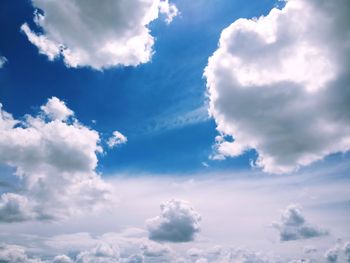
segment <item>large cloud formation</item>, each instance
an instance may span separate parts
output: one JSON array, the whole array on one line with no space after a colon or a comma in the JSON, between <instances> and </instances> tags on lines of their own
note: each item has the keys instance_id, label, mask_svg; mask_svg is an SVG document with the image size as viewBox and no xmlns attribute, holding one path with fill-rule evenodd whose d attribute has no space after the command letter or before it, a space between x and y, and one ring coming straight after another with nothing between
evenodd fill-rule
<instances>
[{"instance_id":1,"label":"large cloud formation","mask_svg":"<svg viewBox=\"0 0 350 263\"><path fill-rule=\"evenodd\" d=\"M165 15L168 24L178 13L177 7L166 0L109 0L99 1L57 0L53 1L39 0L32 0L32 4L36 8L34 22L44 32L40 34L32 31L26 22L20 29L27 35L29 41L37 47L40 53L46 55L50 61L62 56L66 65L72 67L89 66L96 69L106 68L118 65L133 66L147 62L152 58L154 40L147 26L161 14Z\"/></svg>"},{"instance_id":2,"label":"large cloud formation","mask_svg":"<svg viewBox=\"0 0 350 263\"><path fill-rule=\"evenodd\" d=\"M149 238L153 240L161 241L180 242L186 242L194 240L194 235L199 232L200 228L200 223L201 217L192 207L188 202L181 200L176 200L174 199L164 203L160 205L161 211L161 215L147 220L147 226L149 233Z\"/></svg>"},{"instance_id":3,"label":"large cloud formation","mask_svg":"<svg viewBox=\"0 0 350 263\"><path fill-rule=\"evenodd\" d=\"M298 206L294 205L289 205L281 214L280 222L273 223L273 225L279 232L281 241L287 241L305 239L316 237L328 234L325 230L319 228L307 222L301 210Z\"/></svg>"},{"instance_id":4,"label":"large cloud formation","mask_svg":"<svg viewBox=\"0 0 350 263\"><path fill-rule=\"evenodd\" d=\"M99 144L100 138L97 132L79 123L74 114L59 98L54 97L41 107L41 112L36 116L27 115L21 120L16 120L8 113L0 108L0 164L15 168L15 174L20 180L21 185L18 192L12 193L3 193L0 198L0 221L12 222L37 219L38 220L49 220L63 218L77 211L94 208L108 201L110 197L110 188L95 171L98 161L96 154L103 151Z\"/></svg>"},{"instance_id":5,"label":"large cloud formation","mask_svg":"<svg viewBox=\"0 0 350 263\"><path fill-rule=\"evenodd\" d=\"M207 80L208 95L210 100L210 113L215 119L220 134L217 138L215 158L236 157L253 148L259 153L255 165L270 173L286 173L319 160L330 154L350 151L350 77L349 72L350 64L350 20L350 6L347 0L332 1L320 0L289 0L281 10L274 8L267 16L253 19L239 19L222 31L218 48L210 58L204 73Z\"/></svg>"}]
</instances>

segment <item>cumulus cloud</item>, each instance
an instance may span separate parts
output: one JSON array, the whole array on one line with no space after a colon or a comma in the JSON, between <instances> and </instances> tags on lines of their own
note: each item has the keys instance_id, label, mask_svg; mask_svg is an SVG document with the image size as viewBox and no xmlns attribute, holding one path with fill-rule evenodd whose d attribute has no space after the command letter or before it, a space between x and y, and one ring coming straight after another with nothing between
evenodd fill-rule
<instances>
[{"instance_id":1,"label":"cumulus cloud","mask_svg":"<svg viewBox=\"0 0 350 263\"><path fill-rule=\"evenodd\" d=\"M332 262L330 263L337 262L350 262L350 244L349 242L345 242L345 243L340 239L338 239L336 244L332 247L327 250L324 254L324 258L325 258L327 262Z\"/></svg>"},{"instance_id":2,"label":"cumulus cloud","mask_svg":"<svg viewBox=\"0 0 350 263\"><path fill-rule=\"evenodd\" d=\"M123 134L118 131L114 131L113 134L114 135L107 140L107 146L108 144L109 148L113 148L121 144L125 144L127 141L127 137L123 135Z\"/></svg>"},{"instance_id":3,"label":"cumulus cloud","mask_svg":"<svg viewBox=\"0 0 350 263\"><path fill-rule=\"evenodd\" d=\"M294 205L290 205L282 212L280 220L281 221L273 223L273 227L279 231L281 241L285 241L305 239L311 238L319 236L326 235L327 231L319 228L307 222L301 210L298 206Z\"/></svg>"},{"instance_id":4,"label":"cumulus cloud","mask_svg":"<svg viewBox=\"0 0 350 263\"><path fill-rule=\"evenodd\" d=\"M184 262L206 262L223 263L221 262L230 263L234 263L238 262L247 263L262 263L275 262L272 258L262 254L258 252L254 252L247 249L236 248L225 249L215 250L215 254L210 248L205 251L199 250L189 250L188 253L190 260Z\"/></svg>"},{"instance_id":5,"label":"cumulus cloud","mask_svg":"<svg viewBox=\"0 0 350 263\"><path fill-rule=\"evenodd\" d=\"M77 256L76 263L100 263L98 262L104 263L102 262L109 263L119 263L120 257L119 248L106 243L102 243L97 246L91 250L82 252Z\"/></svg>"},{"instance_id":6,"label":"cumulus cloud","mask_svg":"<svg viewBox=\"0 0 350 263\"><path fill-rule=\"evenodd\" d=\"M344 251L345 257L348 263L349 261L350 263L350 242L346 242L344 245L344 249L343 247Z\"/></svg>"},{"instance_id":7,"label":"cumulus cloud","mask_svg":"<svg viewBox=\"0 0 350 263\"><path fill-rule=\"evenodd\" d=\"M2 56L0 56L0 68L1 68L5 65L7 61L6 57Z\"/></svg>"},{"instance_id":8,"label":"cumulus cloud","mask_svg":"<svg viewBox=\"0 0 350 263\"><path fill-rule=\"evenodd\" d=\"M348 73L350 57L350 28L344 25L350 24L350 7L347 0L332 1L320 0L289 0L281 10L274 8L267 16L253 19L239 19L222 31L218 48L209 59L204 75L207 81L208 94L210 101L209 112L214 117L220 135L216 141L214 159L238 156L251 149L255 149L258 155L255 165L270 173L286 173L319 160L330 154L349 151L350 147L350 91L349 85L350 77Z\"/></svg>"},{"instance_id":9,"label":"cumulus cloud","mask_svg":"<svg viewBox=\"0 0 350 263\"><path fill-rule=\"evenodd\" d=\"M169 0L159 1L159 9L160 13L165 14L166 16L166 21L168 24L172 22L175 16L176 17L179 13L179 12L177 8L174 4L169 3Z\"/></svg>"},{"instance_id":10,"label":"cumulus cloud","mask_svg":"<svg viewBox=\"0 0 350 263\"><path fill-rule=\"evenodd\" d=\"M199 232L200 228L200 223L201 217L192 207L188 202L181 200L177 200L173 199L164 203L160 207L162 213L158 216L147 220L147 226L149 233L149 238L153 240L163 241L178 242L184 242L193 241L195 234Z\"/></svg>"},{"instance_id":11,"label":"cumulus cloud","mask_svg":"<svg viewBox=\"0 0 350 263\"><path fill-rule=\"evenodd\" d=\"M18 121L0 107L0 164L15 168L15 174L20 180L20 192L2 194L0 201L0 221L11 222L35 219L56 219L63 218L75 212L95 208L106 203L110 197L110 188L95 171L98 161L97 154L103 151L99 144L100 138L97 132L79 123L65 103L54 97L41 107L41 112L36 116L27 115Z\"/></svg>"},{"instance_id":12,"label":"cumulus cloud","mask_svg":"<svg viewBox=\"0 0 350 263\"><path fill-rule=\"evenodd\" d=\"M30 29L27 23L22 25L21 30L27 36L29 41L39 49L39 53L46 55L50 61L62 56L67 67L74 67L89 66L96 69L101 69L119 65L128 66L133 66L150 61L153 51L154 38L150 33L148 26L153 21L161 14L165 14L167 23L171 22L178 13L176 6L167 0L138 0L120 1L108 0L104 2L68 0L60 1L32 0L32 4L37 9L34 14L34 22L43 31L42 35Z\"/></svg>"},{"instance_id":13,"label":"cumulus cloud","mask_svg":"<svg viewBox=\"0 0 350 263\"><path fill-rule=\"evenodd\" d=\"M37 259L29 258L27 254L26 253L25 249L19 246L3 244L0 244L0 262L7 263L38 263L43 262L39 259Z\"/></svg>"},{"instance_id":14,"label":"cumulus cloud","mask_svg":"<svg viewBox=\"0 0 350 263\"><path fill-rule=\"evenodd\" d=\"M331 262L333 263L338 261L338 249L334 248L327 250L325 254L326 255L324 255L327 261L327 262Z\"/></svg>"},{"instance_id":15,"label":"cumulus cloud","mask_svg":"<svg viewBox=\"0 0 350 263\"><path fill-rule=\"evenodd\" d=\"M15 222L28 220L32 218L33 216L32 209L28 203L28 199L24 196L13 193L5 193L1 195L0 202L0 219L1 221L10 222Z\"/></svg>"},{"instance_id":16,"label":"cumulus cloud","mask_svg":"<svg viewBox=\"0 0 350 263\"><path fill-rule=\"evenodd\" d=\"M74 113L74 112L68 108L66 106L64 102L60 100L56 97L51 97L53 98L48 99L48 101L45 105L41 106L41 110L49 117L53 120L57 119L58 120L65 120L69 117L75 114Z\"/></svg>"},{"instance_id":17,"label":"cumulus cloud","mask_svg":"<svg viewBox=\"0 0 350 263\"><path fill-rule=\"evenodd\" d=\"M143 252L143 255L146 257L162 257L167 255L171 253L171 249L167 246L159 243L150 241L145 241L147 242L143 242L140 247Z\"/></svg>"}]
</instances>

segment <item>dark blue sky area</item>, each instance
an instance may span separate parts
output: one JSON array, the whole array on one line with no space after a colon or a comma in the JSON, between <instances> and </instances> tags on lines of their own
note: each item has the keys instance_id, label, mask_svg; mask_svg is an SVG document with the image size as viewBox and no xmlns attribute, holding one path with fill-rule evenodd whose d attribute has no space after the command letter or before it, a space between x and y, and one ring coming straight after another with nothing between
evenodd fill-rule
<instances>
[{"instance_id":1,"label":"dark blue sky area","mask_svg":"<svg viewBox=\"0 0 350 263\"><path fill-rule=\"evenodd\" d=\"M39 54L37 48L29 42L19 29L24 22L30 23L33 29L33 10L29 1L17 0L4 0L0 12L0 54L8 58L8 63L0 72L0 102L4 105L4 109L18 118L27 113L36 113L39 106L46 102L47 98L55 96L66 101L81 122L101 132L103 138L107 138L114 130L118 130L128 137L128 143L116 149L110 150L100 160L99 170L108 173L128 171L151 173L177 173L229 168L243 169L249 167L249 159L255 156L254 151L242 157L223 161L208 161L216 134L214 121L209 119L205 120L205 82L202 76L208 57L215 51L221 31L235 20L241 17L249 18L268 13L276 2L272 0L241 1L225 0L198 0L194 1L182 0L174 1L181 13L169 26L162 20L154 21L150 26L152 34L156 39L154 48L155 52L151 62L137 67L118 67L101 72L86 68L72 69L65 66L61 59L50 63L46 56ZM209 162L210 168L202 166L202 161ZM198 112L193 117L192 111Z\"/></svg>"}]
</instances>

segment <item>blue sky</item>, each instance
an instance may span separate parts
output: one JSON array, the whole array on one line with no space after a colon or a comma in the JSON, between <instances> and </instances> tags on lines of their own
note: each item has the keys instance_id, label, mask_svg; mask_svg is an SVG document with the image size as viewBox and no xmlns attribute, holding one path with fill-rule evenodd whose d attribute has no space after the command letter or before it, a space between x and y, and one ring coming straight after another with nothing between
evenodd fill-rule
<instances>
[{"instance_id":1,"label":"blue sky","mask_svg":"<svg viewBox=\"0 0 350 263\"><path fill-rule=\"evenodd\" d=\"M227 0L89 0L4 0L0 5L0 202L0 262L13 263L149 263L153 262L216 263L247 263L350 262L350 187L350 118L349 105L350 31L345 25L350 24L348 0L327 1L323 0L255 0L251 1Z\"/></svg>"},{"instance_id":2,"label":"blue sky","mask_svg":"<svg viewBox=\"0 0 350 263\"><path fill-rule=\"evenodd\" d=\"M157 38L154 48L155 53L151 62L137 67L117 67L101 72L87 68L74 69L65 67L62 61L51 62L43 55L38 55L36 47L30 44L19 28L26 21L32 21L33 8L29 2L4 1L1 18L1 34L6 36L6 41L1 41L0 51L7 57L9 62L1 72L1 101L9 112L18 117L36 110L48 97L55 96L65 101L76 113L80 121L92 127L108 137L115 129L128 135L129 143L116 151L108 151L107 155L100 159L100 170L109 172L131 170L146 172L186 173L205 169L202 165L203 161L207 162L212 149L213 139L216 135L215 122L207 117L205 81L202 76L208 58L217 47L217 41L222 30L237 18L244 17L249 18L266 14L275 5L275 1L259 1L246 3L222 1L188 3L183 1L175 2L182 14L169 25L160 20L154 21L150 26L153 35ZM255 157L253 153L236 159L231 159L213 164L218 170L227 167L241 169L249 166L249 159ZM177 124L178 119L200 108L198 113L181 125ZM96 125L90 122L96 119Z\"/></svg>"}]
</instances>

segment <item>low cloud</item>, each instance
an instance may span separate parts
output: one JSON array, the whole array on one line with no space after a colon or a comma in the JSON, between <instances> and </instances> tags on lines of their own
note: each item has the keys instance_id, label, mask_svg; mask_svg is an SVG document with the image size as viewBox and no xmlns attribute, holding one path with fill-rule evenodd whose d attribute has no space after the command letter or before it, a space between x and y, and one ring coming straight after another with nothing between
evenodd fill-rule
<instances>
[{"instance_id":1,"label":"low cloud","mask_svg":"<svg viewBox=\"0 0 350 263\"><path fill-rule=\"evenodd\" d=\"M12 115L0 108L0 164L15 168L14 176L18 177L20 184L20 192L10 192L2 194L0 200L0 221L11 222L30 220L47 220L62 219L76 212L94 209L110 201L110 188L95 171L98 162L97 154L103 152L99 144L100 138L98 132L83 125L74 117L74 112L66 107L65 103L54 97L49 99L47 103L41 107L41 112L35 116L27 115L21 120L14 119Z\"/></svg>"},{"instance_id":2,"label":"low cloud","mask_svg":"<svg viewBox=\"0 0 350 263\"><path fill-rule=\"evenodd\" d=\"M94 248L88 251L84 251L80 253L79 253L75 261L77 263L90 263L101 262L112 263L116 263L120 262L120 255L119 248L115 246L113 246L107 243L101 243Z\"/></svg>"},{"instance_id":3,"label":"low cloud","mask_svg":"<svg viewBox=\"0 0 350 263\"><path fill-rule=\"evenodd\" d=\"M0 244L0 262L9 263L39 263L43 262L39 259L31 258L29 258L24 248L19 246L14 245Z\"/></svg>"},{"instance_id":4,"label":"low cloud","mask_svg":"<svg viewBox=\"0 0 350 263\"><path fill-rule=\"evenodd\" d=\"M165 16L166 22L170 23L179 12L175 5L166 0L136 0L122 1L106 0L102 2L57 0L53 1L39 0L33 0L32 5L36 9L34 13L34 21L36 25L43 33L37 33L30 29L27 23L21 25L21 30L27 37L30 42L37 47L40 53L46 55L50 61L62 57L67 67L75 67L88 66L99 70L119 65L126 66L135 66L139 64L149 62L154 52L153 47L155 40L150 33L149 24L161 15Z\"/></svg>"},{"instance_id":5,"label":"low cloud","mask_svg":"<svg viewBox=\"0 0 350 263\"><path fill-rule=\"evenodd\" d=\"M281 241L287 241L305 239L326 235L328 234L328 232L313 225L307 222L301 210L298 206L294 205L290 205L282 212L281 217L279 222L273 223L273 227L279 231Z\"/></svg>"},{"instance_id":6,"label":"low cloud","mask_svg":"<svg viewBox=\"0 0 350 263\"><path fill-rule=\"evenodd\" d=\"M199 232L200 228L200 223L201 217L192 207L188 202L181 200L176 200L174 199L164 203L160 207L162 213L158 216L147 220L147 226L149 233L149 238L153 240L161 241L178 242L186 242L194 240L195 234Z\"/></svg>"},{"instance_id":7,"label":"low cloud","mask_svg":"<svg viewBox=\"0 0 350 263\"><path fill-rule=\"evenodd\" d=\"M328 250L327 250L324 256L325 256L325 257L327 261L328 262L329 262L333 263L338 261L338 253L339 253L337 248L332 248Z\"/></svg>"},{"instance_id":8,"label":"low cloud","mask_svg":"<svg viewBox=\"0 0 350 263\"><path fill-rule=\"evenodd\" d=\"M222 31L218 48L210 58L204 72L207 82L209 101L209 111L215 120L220 134L215 145L214 159L239 156L252 149L257 152L258 157L254 165L269 173L288 173L322 159L328 155L335 153L343 153L350 150L350 96L349 87L350 77L348 73L350 57L350 28L344 25L350 24L350 7L347 0L332 1L304 0L288 0L282 9L273 8L267 16L251 19L238 19Z\"/></svg>"}]
</instances>

